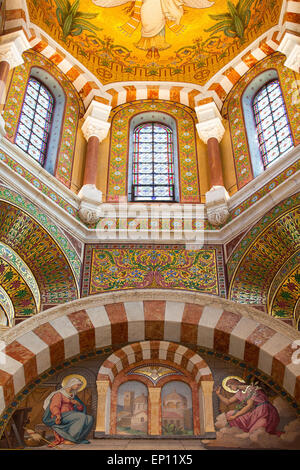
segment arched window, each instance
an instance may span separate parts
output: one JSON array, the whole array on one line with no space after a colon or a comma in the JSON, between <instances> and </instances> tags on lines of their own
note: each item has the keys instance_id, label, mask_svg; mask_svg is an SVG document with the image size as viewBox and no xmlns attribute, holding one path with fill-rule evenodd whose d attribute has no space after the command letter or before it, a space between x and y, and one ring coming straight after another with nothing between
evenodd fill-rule
<instances>
[{"instance_id":1,"label":"arched window","mask_svg":"<svg viewBox=\"0 0 300 470\"><path fill-rule=\"evenodd\" d=\"M172 128L159 122L146 122L136 126L133 131L132 173L131 201L147 201L151 202L160 201L175 201L175 182L174 153L173 132Z\"/></svg>"},{"instance_id":2,"label":"arched window","mask_svg":"<svg viewBox=\"0 0 300 470\"><path fill-rule=\"evenodd\" d=\"M31 76L28 81L16 136L15 142L18 146L42 165L44 166L46 158L48 145L54 110L54 98L50 92L40 81Z\"/></svg>"},{"instance_id":3,"label":"arched window","mask_svg":"<svg viewBox=\"0 0 300 470\"><path fill-rule=\"evenodd\" d=\"M268 69L259 74L248 84L243 93L242 98L242 105L245 128L247 136L247 140L251 159L252 170L254 178L267 169L269 165L282 155L293 147L293 141L278 75L277 69Z\"/></svg>"},{"instance_id":4,"label":"arched window","mask_svg":"<svg viewBox=\"0 0 300 470\"><path fill-rule=\"evenodd\" d=\"M293 147L293 141L286 110L281 90L280 84L278 79L274 79L263 86L256 94L253 100L253 109L260 152L264 168L265 168L271 163L288 150Z\"/></svg>"}]
</instances>

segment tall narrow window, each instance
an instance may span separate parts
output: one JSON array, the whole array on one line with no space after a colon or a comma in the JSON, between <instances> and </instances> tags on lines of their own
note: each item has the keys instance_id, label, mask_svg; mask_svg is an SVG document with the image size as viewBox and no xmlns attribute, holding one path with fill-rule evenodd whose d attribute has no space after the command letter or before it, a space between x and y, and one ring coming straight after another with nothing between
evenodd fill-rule
<instances>
[{"instance_id":1,"label":"tall narrow window","mask_svg":"<svg viewBox=\"0 0 300 470\"><path fill-rule=\"evenodd\" d=\"M44 165L46 160L47 148L53 116L54 104L54 99L52 95L44 85L38 80L36 78L30 77L27 86L21 113L15 142L18 146L42 165Z\"/></svg>"},{"instance_id":2,"label":"tall narrow window","mask_svg":"<svg viewBox=\"0 0 300 470\"><path fill-rule=\"evenodd\" d=\"M288 150L293 147L293 141L286 110L279 82L276 78L263 86L256 94L253 101L253 109L257 132L260 151L263 162L264 168Z\"/></svg>"},{"instance_id":3,"label":"tall narrow window","mask_svg":"<svg viewBox=\"0 0 300 470\"><path fill-rule=\"evenodd\" d=\"M132 201L175 201L174 178L174 163L173 134L172 129L165 125L155 122L149 122L136 126L133 133L133 159L132 182Z\"/></svg>"}]
</instances>

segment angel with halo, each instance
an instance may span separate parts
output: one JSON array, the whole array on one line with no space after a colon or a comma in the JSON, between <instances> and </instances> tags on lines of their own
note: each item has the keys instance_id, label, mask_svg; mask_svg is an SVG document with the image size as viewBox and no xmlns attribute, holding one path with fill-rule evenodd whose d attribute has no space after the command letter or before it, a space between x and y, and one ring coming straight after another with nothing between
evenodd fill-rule
<instances>
[{"instance_id":1,"label":"angel with halo","mask_svg":"<svg viewBox=\"0 0 300 470\"><path fill-rule=\"evenodd\" d=\"M132 35L141 22L141 37L139 41L134 44L137 48L147 51L146 58L159 59L159 52L170 47L165 38L165 31L167 26L172 31L177 34L182 31L185 27L181 24L181 20L184 13L184 6L198 9L211 7L214 3L208 0L136 0L131 2L130 6L126 11L131 14L129 21L121 27L121 30L128 35ZM115 7L129 2L128 0L92 0L95 5L102 7Z\"/></svg>"}]
</instances>

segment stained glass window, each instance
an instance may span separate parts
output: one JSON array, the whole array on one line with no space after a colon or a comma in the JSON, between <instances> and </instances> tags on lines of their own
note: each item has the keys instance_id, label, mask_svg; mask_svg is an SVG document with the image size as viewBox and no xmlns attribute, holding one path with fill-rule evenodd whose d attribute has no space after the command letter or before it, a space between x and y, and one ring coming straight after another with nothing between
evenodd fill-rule
<instances>
[{"instance_id":1,"label":"stained glass window","mask_svg":"<svg viewBox=\"0 0 300 470\"><path fill-rule=\"evenodd\" d=\"M260 151L265 168L282 154L293 147L293 141L286 110L279 82L278 80L272 80L260 89L253 99L253 108L257 132Z\"/></svg>"},{"instance_id":2,"label":"stained glass window","mask_svg":"<svg viewBox=\"0 0 300 470\"><path fill-rule=\"evenodd\" d=\"M52 121L54 104L54 98L44 85L36 79L31 77L28 82L26 90L18 127L15 142L18 146L42 165L44 164L46 156L47 146Z\"/></svg>"},{"instance_id":3,"label":"stained glass window","mask_svg":"<svg viewBox=\"0 0 300 470\"><path fill-rule=\"evenodd\" d=\"M151 122L139 125L134 129L133 138L134 138L133 147L133 169L132 180L133 184L132 191L133 201L174 201L174 172L173 149L173 135L172 131L169 127L159 123Z\"/></svg>"}]
</instances>

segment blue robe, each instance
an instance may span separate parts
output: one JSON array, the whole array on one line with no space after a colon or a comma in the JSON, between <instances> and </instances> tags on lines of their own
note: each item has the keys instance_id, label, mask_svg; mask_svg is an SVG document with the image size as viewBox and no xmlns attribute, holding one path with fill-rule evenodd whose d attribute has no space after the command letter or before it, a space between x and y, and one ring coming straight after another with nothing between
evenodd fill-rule
<instances>
[{"instance_id":1,"label":"blue robe","mask_svg":"<svg viewBox=\"0 0 300 470\"><path fill-rule=\"evenodd\" d=\"M43 423L58 433L63 438L72 442L80 444L87 444L90 442L88 440L84 439L89 433L93 425L94 419L92 416L86 414L86 406L75 394L74 398L83 406L83 411L78 411L77 407L74 404L74 411L63 412L61 415L61 423L56 425L55 421L56 417L51 418L50 402L45 411L42 419Z\"/></svg>"}]
</instances>

